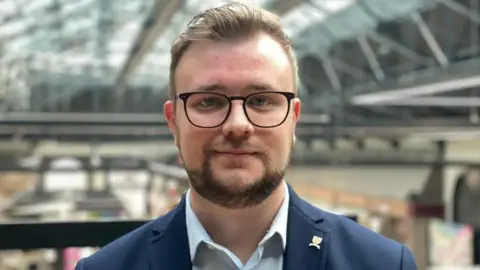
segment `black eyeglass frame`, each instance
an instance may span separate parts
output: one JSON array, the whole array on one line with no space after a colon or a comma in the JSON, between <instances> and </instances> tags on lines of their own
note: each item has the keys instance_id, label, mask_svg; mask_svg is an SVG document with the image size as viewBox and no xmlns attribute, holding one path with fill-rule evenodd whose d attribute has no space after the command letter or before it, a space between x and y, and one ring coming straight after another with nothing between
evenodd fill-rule
<instances>
[{"instance_id":1,"label":"black eyeglass frame","mask_svg":"<svg viewBox=\"0 0 480 270\"><path fill-rule=\"evenodd\" d=\"M286 120L289 114L290 114L291 102L296 96L293 92L275 91L263 91L250 94L246 96L229 96L216 92L189 92L178 94L174 97L175 100L179 99L183 101L184 107L184 111L187 118L192 125L196 127L203 128L217 128L221 126L226 122L230 115L232 106L232 100L242 100L242 105L244 113L247 118L251 124L257 127L262 128L274 128L279 126L283 124ZM212 126L201 126L196 124L191 120L187 111L187 102L188 98L196 94L213 94L225 97L228 100L229 104L228 110L224 119L218 125ZM250 118L247 112L246 104L246 100L252 96L258 95L259 94L280 94L284 96L287 100L287 104L288 104L285 116L282 121L275 125L269 126L263 126L255 124Z\"/></svg>"}]
</instances>

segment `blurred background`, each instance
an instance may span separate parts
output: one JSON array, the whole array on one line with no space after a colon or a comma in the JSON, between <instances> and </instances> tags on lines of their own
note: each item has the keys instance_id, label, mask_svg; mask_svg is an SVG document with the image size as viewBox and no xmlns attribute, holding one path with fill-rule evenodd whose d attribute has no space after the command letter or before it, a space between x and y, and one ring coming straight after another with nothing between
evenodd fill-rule
<instances>
[{"instance_id":1,"label":"blurred background","mask_svg":"<svg viewBox=\"0 0 480 270\"><path fill-rule=\"evenodd\" d=\"M362 225L405 244L411 248L421 269L473 269L480 261L480 0L252 0L244 2L262 6L280 15L299 58L303 112L297 131L297 141L287 179L302 197L325 210L343 214L355 214ZM79 259L96 251L95 238L114 230L119 221L145 221L163 214L176 204L188 185L162 113L163 103L167 99L169 54L171 43L195 13L229 1L208 0L0 0L0 269L72 269ZM68 240L77 234L67 230L73 224L90 230L87 246L78 247ZM43 224L43 237L30 233ZM104 226L92 230L91 223Z\"/></svg>"}]
</instances>

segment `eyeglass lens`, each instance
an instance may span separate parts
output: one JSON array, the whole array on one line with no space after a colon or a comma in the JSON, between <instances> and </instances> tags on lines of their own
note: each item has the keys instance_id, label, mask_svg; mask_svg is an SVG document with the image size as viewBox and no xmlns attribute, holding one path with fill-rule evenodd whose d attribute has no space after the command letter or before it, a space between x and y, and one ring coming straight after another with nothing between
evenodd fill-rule
<instances>
[{"instance_id":1,"label":"eyeglass lens","mask_svg":"<svg viewBox=\"0 0 480 270\"><path fill-rule=\"evenodd\" d=\"M187 115L192 124L203 127L214 127L219 125L227 119L230 109L230 102L228 97L221 94L213 93L205 93L199 92L191 95L187 100L185 105ZM289 104L288 99L281 93L267 93L259 93L247 96L244 102L245 112L248 118L254 125L268 127L280 124L285 118L288 112Z\"/></svg>"}]
</instances>

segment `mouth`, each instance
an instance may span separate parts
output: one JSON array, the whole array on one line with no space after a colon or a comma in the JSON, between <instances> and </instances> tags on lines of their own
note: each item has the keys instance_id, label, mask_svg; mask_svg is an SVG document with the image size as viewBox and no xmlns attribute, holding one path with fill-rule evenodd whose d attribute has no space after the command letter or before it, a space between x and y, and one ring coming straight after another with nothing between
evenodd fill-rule
<instances>
[{"instance_id":1,"label":"mouth","mask_svg":"<svg viewBox=\"0 0 480 270\"><path fill-rule=\"evenodd\" d=\"M215 151L215 154L221 155L238 156L251 156L257 154L254 152L247 151L235 150L231 150L227 151Z\"/></svg>"}]
</instances>

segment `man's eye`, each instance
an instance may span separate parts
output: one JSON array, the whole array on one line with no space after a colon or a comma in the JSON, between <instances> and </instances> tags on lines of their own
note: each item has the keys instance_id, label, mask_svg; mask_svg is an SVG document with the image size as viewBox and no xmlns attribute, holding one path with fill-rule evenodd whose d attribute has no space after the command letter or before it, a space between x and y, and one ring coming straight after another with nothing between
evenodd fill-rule
<instances>
[{"instance_id":1,"label":"man's eye","mask_svg":"<svg viewBox=\"0 0 480 270\"><path fill-rule=\"evenodd\" d=\"M199 107L205 108L218 107L222 107L226 105L229 102L225 100L220 98L205 98L196 103Z\"/></svg>"},{"instance_id":2,"label":"man's eye","mask_svg":"<svg viewBox=\"0 0 480 270\"><path fill-rule=\"evenodd\" d=\"M205 107L214 106L218 104L218 101L214 99L205 99L203 100L199 103L200 105Z\"/></svg>"},{"instance_id":3,"label":"man's eye","mask_svg":"<svg viewBox=\"0 0 480 270\"><path fill-rule=\"evenodd\" d=\"M266 104L264 103L268 102L263 98L252 98L254 99L250 99L248 103L249 105L258 106L262 106Z\"/></svg>"}]
</instances>

